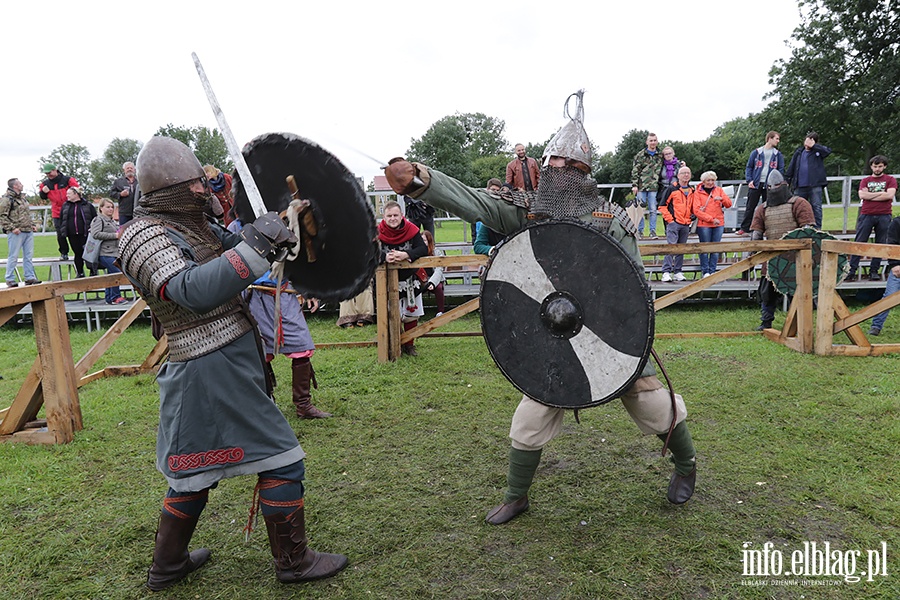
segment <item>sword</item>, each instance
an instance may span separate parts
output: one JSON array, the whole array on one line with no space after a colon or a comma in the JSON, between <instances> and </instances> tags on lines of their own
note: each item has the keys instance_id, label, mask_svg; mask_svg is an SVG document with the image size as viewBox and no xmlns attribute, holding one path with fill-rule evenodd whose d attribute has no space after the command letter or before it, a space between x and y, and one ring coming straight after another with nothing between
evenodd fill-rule
<instances>
[{"instance_id":1,"label":"sword","mask_svg":"<svg viewBox=\"0 0 900 600\"><path fill-rule=\"evenodd\" d=\"M250 204L257 218L268 212L254 179L229 126L197 54L192 52L193 60L210 105L215 116L229 154L239 175Z\"/></svg>"}]
</instances>

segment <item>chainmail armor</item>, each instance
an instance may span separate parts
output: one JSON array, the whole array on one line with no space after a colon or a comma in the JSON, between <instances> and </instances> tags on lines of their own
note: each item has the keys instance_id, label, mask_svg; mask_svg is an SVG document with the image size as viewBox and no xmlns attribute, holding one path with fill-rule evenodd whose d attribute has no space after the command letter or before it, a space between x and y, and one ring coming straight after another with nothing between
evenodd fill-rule
<instances>
[{"instance_id":1,"label":"chainmail armor","mask_svg":"<svg viewBox=\"0 0 900 600\"><path fill-rule=\"evenodd\" d=\"M578 218L590 213L599 206L598 190L595 181L573 166L559 167L553 167L548 166L542 168L537 194L531 207L529 218Z\"/></svg>"},{"instance_id":2,"label":"chainmail armor","mask_svg":"<svg viewBox=\"0 0 900 600\"><path fill-rule=\"evenodd\" d=\"M198 314L173 302L164 300L159 296L163 286L174 276L189 267L180 248L167 234L167 229L175 229L190 245L197 263L204 264L220 256L224 249L204 218L201 198L196 198L188 191L186 184L179 184L142 197L142 205L149 215L134 220L124 229L119 242L120 259L124 272L140 286L139 291L167 334L170 360L179 362L203 356L224 347L252 330L253 326L244 302L238 296L204 314Z\"/></svg>"}]
</instances>

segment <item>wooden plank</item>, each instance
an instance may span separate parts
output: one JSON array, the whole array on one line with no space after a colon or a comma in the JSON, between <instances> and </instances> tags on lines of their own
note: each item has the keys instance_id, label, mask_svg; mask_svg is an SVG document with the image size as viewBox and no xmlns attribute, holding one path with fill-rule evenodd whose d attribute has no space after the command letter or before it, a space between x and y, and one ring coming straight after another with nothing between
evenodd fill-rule
<instances>
[{"instance_id":1,"label":"wooden plank","mask_svg":"<svg viewBox=\"0 0 900 600\"><path fill-rule=\"evenodd\" d=\"M0 435L0 442L6 442L32 444L52 445L58 443L56 435L52 431L32 430L21 431L11 435Z\"/></svg>"},{"instance_id":2,"label":"wooden plank","mask_svg":"<svg viewBox=\"0 0 900 600\"><path fill-rule=\"evenodd\" d=\"M401 334L400 339L401 345L409 342L441 326L479 309L480 305L480 298L474 298L461 305L456 307L440 316L423 323L412 329Z\"/></svg>"},{"instance_id":3,"label":"wooden plank","mask_svg":"<svg viewBox=\"0 0 900 600\"><path fill-rule=\"evenodd\" d=\"M55 297L49 300L33 303L35 336L41 363L44 404L49 430L55 434L58 443L69 443L74 437L74 432L83 428L70 340L63 297Z\"/></svg>"},{"instance_id":4,"label":"wooden plank","mask_svg":"<svg viewBox=\"0 0 900 600\"><path fill-rule=\"evenodd\" d=\"M421 335L420 337L434 338L455 337L466 337L483 336L483 331L469 331L467 332L432 332Z\"/></svg>"},{"instance_id":5,"label":"wooden plank","mask_svg":"<svg viewBox=\"0 0 900 600\"><path fill-rule=\"evenodd\" d=\"M797 307L794 301L789 307L781 333L781 338L786 338L795 337L797 332Z\"/></svg>"},{"instance_id":6,"label":"wooden plank","mask_svg":"<svg viewBox=\"0 0 900 600\"><path fill-rule=\"evenodd\" d=\"M771 252L762 252L755 254L713 274L709 277L698 280L655 300L654 307L656 311L660 310L711 287L717 283L727 280L747 270L765 262L781 253L781 251L773 251Z\"/></svg>"},{"instance_id":7,"label":"wooden plank","mask_svg":"<svg viewBox=\"0 0 900 600\"><path fill-rule=\"evenodd\" d=\"M788 338L781 337L779 341L786 347L792 350L799 352L803 352L803 351L800 339L796 337L792 337Z\"/></svg>"},{"instance_id":8,"label":"wooden plank","mask_svg":"<svg viewBox=\"0 0 900 600\"><path fill-rule=\"evenodd\" d=\"M772 251L779 253L791 250L799 250L811 247L811 239L799 239L795 240L779 240L724 242L640 245L639 249L642 256L655 255L712 253L731 252L761 252Z\"/></svg>"},{"instance_id":9,"label":"wooden plank","mask_svg":"<svg viewBox=\"0 0 900 600\"><path fill-rule=\"evenodd\" d=\"M389 269L425 268L444 267L476 267L486 265L489 257L478 254L469 254L467 255L435 256L428 256L420 258L410 264L394 264L388 265Z\"/></svg>"},{"instance_id":10,"label":"wooden plank","mask_svg":"<svg viewBox=\"0 0 900 600\"><path fill-rule=\"evenodd\" d=\"M838 240L822 240L821 247L823 253L828 252L840 254L851 254L888 259L900 260L900 246L894 245L870 243Z\"/></svg>"},{"instance_id":11,"label":"wooden plank","mask_svg":"<svg viewBox=\"0 0 900 600\"><path fill-rule=\"evenodd\" d=\"M800 352L809 353L813 351L814 328L813 311L813 262L811 249L806 249L798 252L796 262L796 276L797 290L791 303L796 311L795 330L789 332L791 336L797 335Z\"/></svg>"},{"instance_id":12,"label":"wooden plank","mask_svg":"<svg viewBox=\"0 0 900 600\"><path fill-rule=\"evenodd\" d=\"M874 344L867 347L852 345L834 345L831 354L837 356L852 356L856 357L877 356L888 354L900 353L900 344L892 343L890 344Z\"/></svg>"},{"instance_id":13,"label":"wooden plank","mask_svg":"<svg viewBox=\"0 0 900 600\"><path fill-rule=\"evenodd\" d=\"M851 326L856 325L866 320L875 316L884 310L888 310L900 304L900 292L897 292L879 300L845 318L839 319L834 323L833 332L835 334L840 333Z\"/></svg>"},{"instance_id":14,"label":"wooden plank","mask_svg":"<svg viewBox=\"0 0 900 600\"><path fill-rule=\"evenodd\" d=\"M400 357L401 351L400 337L402 328L402 321L400 312L399 291L399 274L397 269L388 269L387 274L387 298L386 305L388 332L388 361L395 361Z\"/></svg>"},{"instance_id":15,"label":"wooden plank","mask_svg":"<svg viewBox=\"0 0 900 600\"><path fill-rule=\"evenodd\" d=\"M89 383L99 379L106 378L108 375L105 369L102 369L93 373L80 377L77 382L77 386L80 388Z\"/></svg>"},{"instance_id":16,"label":"wooden plank","mask_svg":"<svg viewBox=\"0 0 900 600\"><path fill-rule=\"evenodd\" d=\"M835 289L835 282L837 274L838 254L823 251L820 260L819 287L817 297L816 329L814 346L816 355L830 355L833 344L833 338L832 331L834 319L834 300L838 295Z\"/></svg>"},{"instance_id":17,"label":"wooden plank","mask_svg":"<svg viewBox=\"0 0 900 600\"><path fill-rule=\"evenodd\" d=\"M702 338L732 338L739 337L758 336L759 332L752 331L754 332L705 332L683 333L659 333L654 335L655 339L679 339Z\"/></svg>"},{"instance_id":18,"label":"wooden plank","mask_svg":"<svg viewBox=\"0 0 900 600\"><path fill-rule=\"evenodd\" d=\"M0 311L0 327L6 323L16 315L23 307L27 305L27 303L22 304L16 304L9 306L3 307Z\"/></svg>"},{"instance_id":19,"label":"wooden plank","mask_svg":"<svg viewBox=\"0 0 900 600\"><path fill-rule=\"evenodd\" d=\"M133 303L131 307L124 313L118 319L75 365L75 375L76 379L81 379L87 372L106 351L114 343L130 324L140 316L147 305L141 298Z\"/></svg>"},{"instance_id":20,"label":"wooden plank","mask_svg":"<svg viewBox=\"0 0 900 600\"><path fill-rule=\"evenodd\" d=\"M388 308L387 270L383 264L377 268L375 275L376 304L377 310L376 318L377 336L377 360L382 363L388 361L390 355L389 346L390 342L389 337Z\"/></svg>"},{"instance_id":21,"label":"wooden plank","mask_svg":"<svg viewBox=\"0 0 900 600\"><path fill-rule=\"evenodd\" d=\"M869 347L871 344L866 337L859 326L855 325L846 329L844 332L854 344L863 347ZM845 318L850 316L850 311L840 296L835 293L834 306L834 313L839 318Z\"/></svg>"},{"instance_id":22,"label":"wooden plank","mask_svg":"<svg viewBox=\"0 0 900 600\"><path fill-rule=\"evenodd\" d=\"M158 368L168 354L167 334L163 334L140 366L146 371Z\"/></svg>"},{"instance_id":23,"label":"wooden plank","mask_svg":"<svg viewBox=\"0 0 900 600\"><path fill-rule=\"evenodd\" d=\"M41 382L42 369L40 354L35 359L4 419L0 424L0 435L10 435L22 429L26 423L34 418L43 404L43 398Z\"/></svg>"},{"instance_id":24,"label":"wooden plank","mask_svg":"<svg viewBox=\"0 0 900 600\"><path fill-rule=\"evenodd\" d=\"M348 342L341 342L325 343L321 344L317 343L315 345L316 349L337 348L349 348L378 346L377 340L369 340L371 341Z\"/></svg>"}]
</instances>

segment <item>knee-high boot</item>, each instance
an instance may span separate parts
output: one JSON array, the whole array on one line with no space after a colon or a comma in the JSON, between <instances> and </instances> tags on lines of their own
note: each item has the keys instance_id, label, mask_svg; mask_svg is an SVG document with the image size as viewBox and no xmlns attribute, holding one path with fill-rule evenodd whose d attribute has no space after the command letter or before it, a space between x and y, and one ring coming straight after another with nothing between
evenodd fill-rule
<instances>
[{"instance_id":1,"label":"knee-high boot","mask_svg":"<svg viewBox=\"0 0 900 600\"><path fill-rule=\"evenodd\" d=\"M683 504L693 495L696 479L696 465L695 450L692 442L692 438L686 422L682 421L676 425L669 440L669 449L672 453L672 460L675 466L675 471L671 477L667 493L667 500L674 504ZM667 435L659 433L658 437L665 443Z\"/></svg>"},{"instance_id":2,"label":"knee-high boot","mask_svg":"<svg viewBox=\"0 0 900 600\"><path fill-rule=\"evenodd\" d=\"M292 394L297 416L302 419L311 419L332 417L331 413L323 412L311 403L311 385L317 388L314 371L310 359L306 358L292 358Z\"/></svg>"},{"instance_id":3,"label":"knee-high boot","mask_svg":"<svg viewBox=\"0 0 900 600\"><path fill-rule=\"evenodd\" d=\"M542 450L528 451L511 448L509 456L508 486L504 496L504 502L490 511L486 517L486 521L491 524L497 525L505 523L511 520L528 509L529 503L527 493L530 487L541 458Z\"/></svg>"},{"instance_id":4,"label":"knee-high boot","mask_svg":"<svg viewBox=\"0 0 900 600\"><path fill-rule=\"evenodd\" d=\"M346 556L338 554L320 553L308 547L308 540L305 529L304 507L302 505L287 517L282 512L264 517L277 576L282 583L294 583L326 578L334 575L347 566L348 561Z\"/></svg>"},{"instance_id":5,"label":"knee-high boot","mask_svg":"<svg viewBox=\"0 0 900 600\"><path fill-rule=\"evenodd\" d=\"M188 552L188 546L200 515L181 518L164 513L160 517L156 538L153 561L149 571L146 586L153 591L160 591L173 585L204 564L210 557L210 551L204 548Z\"/></svg>"}]
</instances>

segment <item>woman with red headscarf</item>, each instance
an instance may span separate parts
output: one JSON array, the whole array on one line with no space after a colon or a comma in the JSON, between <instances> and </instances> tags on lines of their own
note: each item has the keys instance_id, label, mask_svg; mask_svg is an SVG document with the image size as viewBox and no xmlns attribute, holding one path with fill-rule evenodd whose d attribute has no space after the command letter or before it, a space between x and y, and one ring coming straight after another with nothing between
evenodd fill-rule
<instances>
[{"instance_id":1,"label":"woman with red headscarf","mask_svg":"<svg viewBox=\"0 0 900 600\"><path fill-rule=\"evenodd\" d=\"M404 218L399 204L393 200L385 204L383 211L384 218L378 225L378 236L382 246L382 258L384 262L392 263L412 262L428 254L428 249L419 231L419 227ZM417 325L418 317L423 316L424 312L420 288L420 280L415 269L401 269L398 274L399 282L401 318L406 332ZM408 342L402 346L402 353L412 356L418 355L413 342Z\"/></svg>"}]
</instances>

